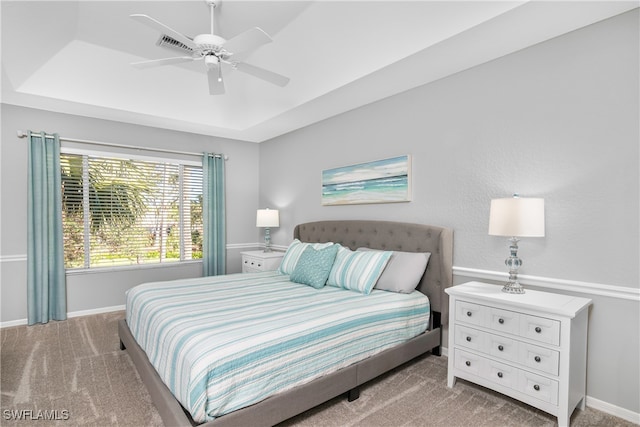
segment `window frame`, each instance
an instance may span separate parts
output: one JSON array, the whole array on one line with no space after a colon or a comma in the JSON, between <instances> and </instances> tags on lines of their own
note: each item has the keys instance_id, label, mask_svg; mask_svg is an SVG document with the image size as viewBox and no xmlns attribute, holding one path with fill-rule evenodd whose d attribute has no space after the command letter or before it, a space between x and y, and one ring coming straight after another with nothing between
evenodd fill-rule
<instances>
[{"instance_id":1,"label":"window frame","mask_svg":"<svg viewBox=\"0 0 640 427\"><path fill-rule=\"evenodd\" d=\"M84 148L72 145L70 146L61 146L60 155L76 155L83 156L83 187L88 184L88 157L117 159L139 161L177 164L180 171L184 171L184 166L188 166L202 168L202 159L196 156L176 154L177 155L153 154L141 154L134 149L98 150ZM73 275L91 274L105 272L121 272L129 270L142 270L149 269L185 267L192 265L202 264L202 258L184 259L185 249L182 238L180 241L180 258L176 261L162 261L138 264L133 263L115 266L90 266L90 244L85 243L90 241L90 231L87 226L88 220L88 203L83 203L84 214L83 227L83 237L84 265L80 267L65 267L65 274ZM179 195L182 200L184 193L184 180L180 179L178 187ZM179 209L179 219L182 229L184 222L184 209ZM83 198L87 197L87 191L83 188ZM153 149L143 148L149 150L153 153ZM204 190L204 182L201 189Z\"/></svg>"}]
</instances>

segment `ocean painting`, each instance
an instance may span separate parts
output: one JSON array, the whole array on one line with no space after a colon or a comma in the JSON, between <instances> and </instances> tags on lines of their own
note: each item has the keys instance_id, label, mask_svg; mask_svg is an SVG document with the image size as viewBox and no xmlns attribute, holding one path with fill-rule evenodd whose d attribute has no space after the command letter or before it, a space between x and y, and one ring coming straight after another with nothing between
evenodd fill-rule
<instances>
[{"instance_id":1,"label":"ocean painting","mask_svg":"<svg viewBox=\"0 0 640 427\"><path fill-rule=\"evenodd\" d=\"M322 205L337 205L360 204L406 202L410 201L411 193L410 183L411 167L411 158L408 154L397 157L331 169L326 170L322 172Z\"/></svg>"}]
</instances>

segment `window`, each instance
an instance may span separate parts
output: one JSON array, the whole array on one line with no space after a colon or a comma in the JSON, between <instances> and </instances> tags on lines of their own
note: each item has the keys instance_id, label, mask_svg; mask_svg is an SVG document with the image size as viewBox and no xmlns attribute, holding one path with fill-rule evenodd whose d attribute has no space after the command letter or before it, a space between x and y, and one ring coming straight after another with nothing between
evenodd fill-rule
<instances>
[{"instance_id":1,"label":"window","mask_svg":"<svg viewBox=\"0 0 640 427\"><path fill-rule=\"evenodd\" d=\"M202 258L202 166L182 162L136 160L83 154L63 153L61 157L63 227L65 262L66 269L106 267L186 261Z\"/></svg>"}]
</instances>

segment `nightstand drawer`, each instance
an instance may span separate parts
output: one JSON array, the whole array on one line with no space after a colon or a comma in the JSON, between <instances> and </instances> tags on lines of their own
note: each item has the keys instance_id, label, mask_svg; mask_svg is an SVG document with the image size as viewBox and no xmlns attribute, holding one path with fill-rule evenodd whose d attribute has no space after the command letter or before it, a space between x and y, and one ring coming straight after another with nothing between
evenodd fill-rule
<instances>
[{"instance_id":1,"label":"nightstand drawer","mask_svg":"<svg viewBox=\"0 0 640 427\"><path fill-rule=\"evenodd\" d=\"M455 315L457 321L463 322L479 326L483 326L485 322L484 319L486 313L487 307L480 305L463 301L456 301L456 310Z\"/></svg>"},{"instance_id":2,"label":"nightstand drawer","mask_svg":"<svg viewBox=\"0 0 640 427\"><path fill-rule=\"evenodd\" d=\"M524 337L541 342L554 345L560 345L560 322L555 320L529 315L522 315L520 321L520 333L522 337Z\"/></svg>"},{"instance_id":3,"label":"nightstand drawer","mask_svg":"<svg viewBox=\"0 0 640 427\"><path fill-rule=\"evenodd\" d=\"M262 271L263 265L263 260L256 258L248 256L244 256L243 259L243 271Z\"/></svg>"},{"instance_id":4,"label":"nightstand drawer","mask_svg":"<svg viewBox=\"0 0 640 427\"><path fill-rule=\"evenodd\" d=\"M241 252L242 258L242 273L251 273L269 271L278 269L283 256L285 252L278 252L274 251L270 252L256 251Z\"/></svg>"}]
</instances>

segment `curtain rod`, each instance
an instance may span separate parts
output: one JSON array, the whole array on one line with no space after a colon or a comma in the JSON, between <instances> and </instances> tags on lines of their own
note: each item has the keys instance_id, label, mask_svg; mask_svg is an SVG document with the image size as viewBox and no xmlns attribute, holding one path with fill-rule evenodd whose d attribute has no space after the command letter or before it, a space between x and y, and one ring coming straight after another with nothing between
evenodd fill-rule
<instances>
[{"instance_id":1,"label":"curtain rod","mask_svg":"<svg viewBox=\"0 0 640 427\"><path fill-rule=\"evenodd\" d=\"M96 145L139 150L160 152L174 154L197 156L201 157L204 153L182 151L157 148L152 148L140 147L122 144L110 143L97 141L77 139L60 137L59 140L76 143L82 143ZM17 130L17 136L20 138L26 138L28 135L26 131L21 130ZM228 156L221 154L215 154L212 156L218 156L228 160ZM55 135L45 134L45 137L49 138L53 138Z\"/></svg>"}]
</instances>

